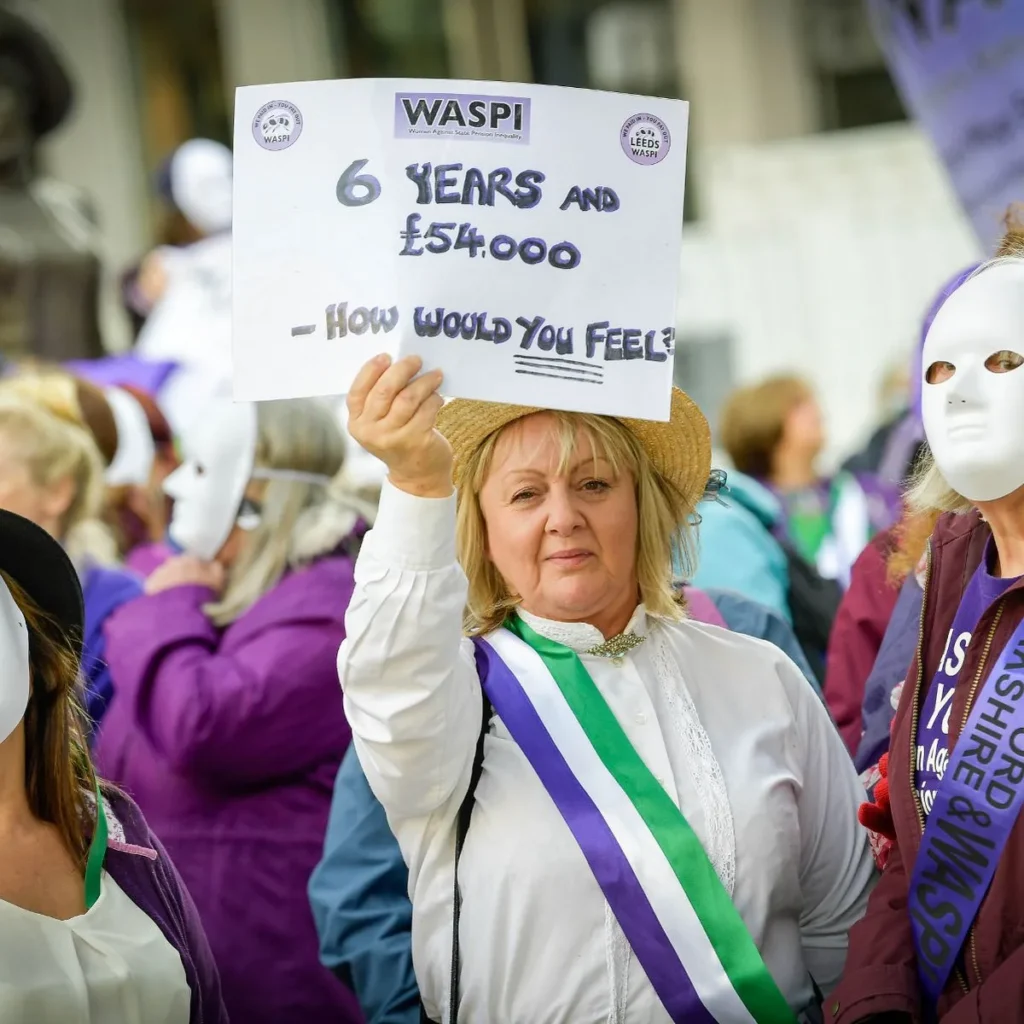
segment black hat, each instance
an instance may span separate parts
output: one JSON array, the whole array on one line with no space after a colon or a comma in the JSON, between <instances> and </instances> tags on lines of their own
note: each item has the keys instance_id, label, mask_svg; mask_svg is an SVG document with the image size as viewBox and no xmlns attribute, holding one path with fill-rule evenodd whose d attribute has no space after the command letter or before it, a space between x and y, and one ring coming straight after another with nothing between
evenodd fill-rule
<instances>
[{"instance_id":1,"label":"black hat","mask_svg":"<svg viewBox=\"0 0 1024 1024\"><path fill-rule=\"evenodd\" d=\"M62 123L70 111L73 95L71 82L56 51L39 31L27 21L8 10L0 9L0 62L17 67L22 72L30 103L29 119L35 138L40 138Z\"/></svg>"},{"instance_id":2,"label":"black hat","mask_svg":"<svg viewBox=\"0 0 1024 1024\"><path fill-rule=\"evenodd\" d=\"M84 609L82 589L78 574L62 546L44 530L29 520L6 510L0 510L0 569L16 582L41 609L52 617L66 635L80 659L84 626Z\"/></svg>"}]
</instances>

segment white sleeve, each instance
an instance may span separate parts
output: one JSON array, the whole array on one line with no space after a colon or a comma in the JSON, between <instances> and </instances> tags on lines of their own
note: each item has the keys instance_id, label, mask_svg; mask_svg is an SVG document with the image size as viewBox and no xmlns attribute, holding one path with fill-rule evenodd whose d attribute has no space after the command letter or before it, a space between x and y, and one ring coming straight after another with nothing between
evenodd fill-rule
<instances>
[{"instance_id":1,"label":"white sleeve","mask_svg":"<svg viewBox=\"0 0 1024 1024\"><path fill-rule=\"evenodd\" d=\"M797 799L800 834L800 882L802 894L801 937L807 968L823 992L828 994L838 983L845 963L850 928L865 914L868 896L878 878L866 831L859 823L856 812L866 797L846 747L821 701L788 658L778 667L795 713L798 761L802 762L802 787Z\"/></svg>"},{"instance_id":2,"label":"white sleeve","mask_svg":"<svg viewBox=\"0 0 1024 1024\"><path fill-rule=\"evenodd\" d=\"M454 796L461 799L467 788L481 723L482 703L472 644L462 636L462 617L467 595L467 581L455 558L455 497L436 499L413 496L384 483L375 527L364 539L355 567L355 587L346 616L346 637L339 651L338 666L347 716L356 750L368 781L392 821L430 816Z\"/></svg>"}]
</instances>

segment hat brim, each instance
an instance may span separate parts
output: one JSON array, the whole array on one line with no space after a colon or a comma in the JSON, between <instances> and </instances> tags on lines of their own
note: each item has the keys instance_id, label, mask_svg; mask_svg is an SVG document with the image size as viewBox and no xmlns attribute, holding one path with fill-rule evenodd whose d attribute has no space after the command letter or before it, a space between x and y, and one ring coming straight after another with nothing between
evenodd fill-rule
<instances>
[{"instance_id":1,"label":"hat brim","mask_svg":"<svg viewBox=\"0 0 1024 1024\"><path fill-rule=\"evenodd\" d=\"M82 589L77 571L61 545L44 530L29 520L6 510L0 510L0 569L18 584L39 607L53 619L64 633L80 660L84 631L84 607Z\"/></svg>"},{"instance_id":2,"label":"hat brim","mask_svg":"<svg viewBox=\"0 0 1024 1024\"><path fill-rule=\"evenodd\" d=\"M670 420L665 422L611 416L636 437L655 469L679 491L690 509L695 509L705 492L711 469L711 441L709 424L699 408L681 389L672 387ZM444 405L438 414L437 427L452 446L454 458L454 480L458 487L467 458L492 434L518 419L548 410L540 408L455 398Z\"/></svg>"}]
</instances>

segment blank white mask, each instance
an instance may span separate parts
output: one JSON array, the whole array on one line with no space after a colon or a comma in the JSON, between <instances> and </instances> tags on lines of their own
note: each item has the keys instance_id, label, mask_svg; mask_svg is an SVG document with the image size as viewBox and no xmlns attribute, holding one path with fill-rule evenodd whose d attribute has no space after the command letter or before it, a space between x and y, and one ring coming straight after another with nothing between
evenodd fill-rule
<instances>
[{"instance_id":1,"label":"blank white mask","mask_svg":"<svg viewBox=\"0 0 1024 1024\"><path fill-rule=\"evenodd\" d=\"M4 660L0 674L0 743L7 739L23 719L29 701L31 680L28 631L26 623L5 582L0 578L0 656Z\"/></svg>"},{"instance_id":2,"label":"blank white mask","mask_svg":"<svg viewBox=\"0 0 1024 1024\"><path fill-rule=\"evenodd\" d=\"M1024 260L995 265L962 285L943 305L928 332L923 351L922 418L927 439L937 466L949 485L970 502L991 501L1007 496L1024 485Z\"/></svg>"},{"instance_id":3,"label":"blank white mask","mask_svg":"<svg viewBox=\"0 0 1024 1024\"><path fill-rule=\"evenodd\" d=\"M170 539L186 553L207 561L214 559L227 540L235 524L246 487L252 475L257 439L257 415L255 404L223 402L210 411L190 437L189 450L185 452L185 462L164 481L164 491L175 501L168 532Z\"/></svg>"}]
</instances>

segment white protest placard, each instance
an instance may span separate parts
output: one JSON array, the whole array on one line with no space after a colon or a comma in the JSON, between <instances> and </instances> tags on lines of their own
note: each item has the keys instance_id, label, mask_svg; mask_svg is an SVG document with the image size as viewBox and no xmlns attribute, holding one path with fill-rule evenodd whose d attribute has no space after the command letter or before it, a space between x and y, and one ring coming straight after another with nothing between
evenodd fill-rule
<instances>
[{"instance_id":1,"label":"white protest placard","mask_svg":"<svg viewBox=\"0 0 1024 1024\"><path fill-rule=\"evenodd\" d=\"M660 420L668 420L682 223L688 108L682 101L545 86L477 82L361 79L242 87L236 93L233 290L234 392L241 401L344 393L364 362L379 351L422 356L426 369L442 368L444 395Z\"/></svg>"}]
</instances>

